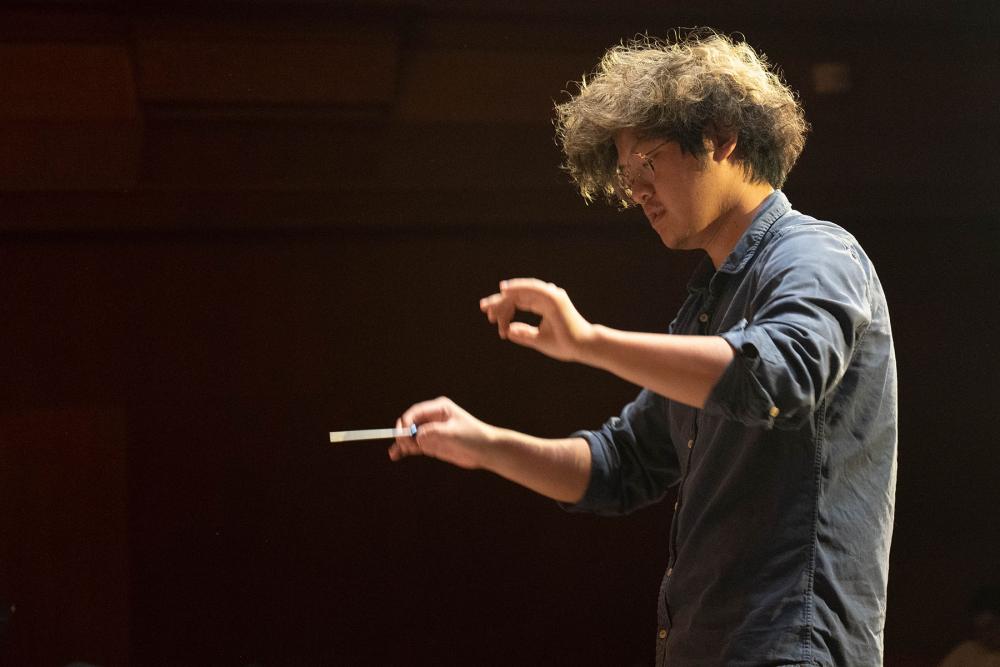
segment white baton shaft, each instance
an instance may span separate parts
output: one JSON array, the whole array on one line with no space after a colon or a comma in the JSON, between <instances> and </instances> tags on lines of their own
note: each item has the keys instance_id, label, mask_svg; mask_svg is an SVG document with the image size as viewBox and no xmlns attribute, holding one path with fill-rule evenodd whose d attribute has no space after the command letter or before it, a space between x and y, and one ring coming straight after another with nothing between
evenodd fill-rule
<instances>
[{"instance_id":1,"label":"white baton shaft","mask_svg":"<svg viewBox=\"0 0 1000 667\"><path fill-rule=\"evenodd\" d=\"M406 436L414 437L417 434L418 428L415 424L407 428L374 429L330 432L329 437L331 443L338 443L356 441L392 439L397 437Z\"/></svg>"}]
</instances>

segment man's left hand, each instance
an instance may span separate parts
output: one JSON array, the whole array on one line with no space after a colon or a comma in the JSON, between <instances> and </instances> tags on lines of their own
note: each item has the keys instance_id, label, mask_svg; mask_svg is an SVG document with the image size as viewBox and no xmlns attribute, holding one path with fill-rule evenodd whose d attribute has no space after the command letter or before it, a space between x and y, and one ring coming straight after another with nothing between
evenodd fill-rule
<instances>
[{"instance_id":1,"label":"man's left hand","mask_svg":"<svg viewBox=\"0 0 1000 667\"><path fill-rule=\"evenodd\" d=\"M564 361L582 361L582 353L586 345L593 338L593 326L578 313L565 291L553 284L530 278L519 278L500 282L500 292L484 298L480 302L480 307L490 322L497 325L500 337L537 350L551 357ZM521 322L512 321L517 310L534 313L542 317L538 327Z\"/></svg>"}]
</instances>

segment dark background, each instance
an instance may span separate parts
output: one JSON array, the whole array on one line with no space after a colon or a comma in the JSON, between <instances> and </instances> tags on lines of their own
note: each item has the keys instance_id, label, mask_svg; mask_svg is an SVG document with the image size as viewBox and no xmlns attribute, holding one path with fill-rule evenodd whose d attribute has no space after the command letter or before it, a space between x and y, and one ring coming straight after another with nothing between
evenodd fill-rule
<instances>
[{"instance_id":1,"label":"dark background","mask_svg":"<svg viewBox=\"0 0 1000 667\"><path fill-rule=\"evenodd\" d=\"M634 395L636 388L592 369L558 363L498 340L476 303L504 277L534 275L563 285L587 318L621 328L662 331L678 306L695 256L666 251L638 213L584 205L561 172L550 108L612 43L640 32L698 25L739 32L780 67L801 96L814 130L785 190L797 209L838 222L856 234L878 267L892 310L900 377L899 481L886 632L887 665L932 665L967 632L963 607L975 586L998 581L997 298L998 21L994 4L802 3L630 3L371 0L352 3L272 2L129 7L97 2L21 4L0 9L0 602L16 605L0 649L3 664L62 665L75 659L106 665L498 664L644 665L652 663L656 589L666 557L669 502L616 521L564 513L551 502L486 473L461 471L428 459L389 463L383 443L329 446L327 431L388 426L411 403L445 393L487 421L551 437L598 425Z\"/></svg>"}]
</instances>

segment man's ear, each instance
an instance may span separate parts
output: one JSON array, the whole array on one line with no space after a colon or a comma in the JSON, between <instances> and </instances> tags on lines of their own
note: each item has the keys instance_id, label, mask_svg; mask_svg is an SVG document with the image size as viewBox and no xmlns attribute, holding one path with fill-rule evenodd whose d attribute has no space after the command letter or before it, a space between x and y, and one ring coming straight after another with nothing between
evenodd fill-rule
<instances>
[{"instance_id":1,"label":"man's ear","mask_svg":"<svg viewBox=\"0 0 1000 667\"><path fill-rule=\"evenodd\" d=\"M706 129L706 146L710 155L712 160L720 163L728 159L734 155L737 145L738 133L734 131L721 129L711 126Z\"/></svg>"}]
</instances>

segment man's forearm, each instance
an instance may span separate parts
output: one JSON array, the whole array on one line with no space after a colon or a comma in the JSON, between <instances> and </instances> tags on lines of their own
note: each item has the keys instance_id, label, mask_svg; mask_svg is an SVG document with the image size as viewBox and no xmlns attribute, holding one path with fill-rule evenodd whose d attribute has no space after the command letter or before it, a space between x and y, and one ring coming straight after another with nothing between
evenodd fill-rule
<instances>
[{"instance_id":1,"label":"man's forearm","mask_svg":"<svg viewBox=\"0 0 1000 667\"><path fill-rule=\"evenodd\" d=\"M587 441L582 438L548 439L538 438L514 431L497 428L489 444L485 446L481 463L482 467L540 494L561 502L574 503L582 499L589 483L591 464L591 454Z\"/></svg>"},{"instance_id":2,"label":"man's forearm","mask_svg":"<svg viewBox=\"0 0 1000 667\"><path fill-rule=\"evenodd\" d=\"M734 352L725 339L717 336L694 336L644 333L621 331L594 324L592 337L586 342L581 351L580 362L611 372L624 379L676 401L699 408L703 407L711 391L734 357Z\"/></svg>"}]
</instances>

